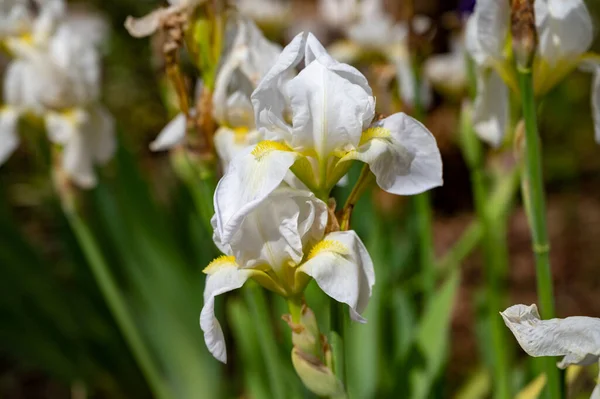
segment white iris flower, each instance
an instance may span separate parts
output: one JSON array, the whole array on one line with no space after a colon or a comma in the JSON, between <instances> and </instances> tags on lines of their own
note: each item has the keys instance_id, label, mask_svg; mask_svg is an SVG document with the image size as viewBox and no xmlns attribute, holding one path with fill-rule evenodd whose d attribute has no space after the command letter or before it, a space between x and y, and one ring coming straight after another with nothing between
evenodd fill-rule
<instances>
[{"instance_id":1,"label":"white iris flower","mask_svg":"<svg viewBox=\"0 0 600 399\"><path fill-rule=\"evenodd\" d=\"M509 117L508 108L509 88L518 92L516 72L513 65L511 49L507 44L510 27L510 2L491 0L479 0L467 24L466 39L467 49L477 65L477 75L478 91L474 109L474 127L481 138L497 147L503 140ZM588 9L582 0L536 0L535 5L536 26L539 42L533 69L535 95L543 96L575 68L582 63L595 73L592 102L596 128L596 140L600 143L600 101L599 80L600 64L595 57L585 54L592 44L594 29Z\"/></svg>"},{"instance_id":2,"label":"white iris flower","mask_svg":"<svg viewBox=\"0 0 600 399\"><path fill-rule=\"evenodd\" d=\"M435 138L422 124L401 112L374 123L375 100L365 77L353 67L335 61L312 34L301 33L285 48L275 64L252 95L257 127L267 140L246 149L233 160L215 192L215 204L218 227L227 241L234 232L240 210L247 206L256 206L278 187L290 169L312 192L325 199L332 188L348 170L355 159L367 163L381 188L391 193L402 195L417 194L442 184L442 162ZM289 80L289 73L303 61L306 67L296 76Z\"/></svg>"},{"instance_id":3,"label":"white iris flower","mask_svg":"<svg viewBox=\"0 0 600 399\"><path fill-rule=\"evenodd\" d=\"M94 186L96 182L93 164L106 162L112 155L115 149L114 122L111 115L99 104L100 68L99 54L95 46L99 38L80 23L80 18L58 20L61 2L39 2L42 7L38 18L44 21L35 20L30 26L31 31L21 31L19 35L6 37L4 41L15 59L8 65L4 80L4 103L0 110L0 163L4 162L16 148L19 142L17 127L19 117L26 114L43 119L50 141L64 147L62 167L69 177L80 187L87 188ZM53 26L47 24L50 19L60 24ZM36 30L39 25L44 25L44 29Z\"/></svg>"},{"instance_id":4,"label":"white iris flower","mask_svg":"<svg viewBox=\"0 0 600 399\"><path fill-rule=\"evenodd\" d=\"M227 358L224 337L220 326L214 315L214 301L216 296L240 288L248 279L252 279L268 289L285 297L300 296L312 278L326 294L337 301L348 305L351 318L356 321L366 322L360 315L367 306L375 280L373 264L367 251L360 239L353 231L334 232L324 235L328 214L326 204L308 191L285 187L280 187L265 198L262 202L249 204L238 211L232 233L223 231L217 226L218 211L213 223L215 228L214 241L226 255L215 259L204 271L207 275L204 297L204 304L200 317L200 323L208 349L219 360L225 363Z\"/></svg>"}]
</instances>

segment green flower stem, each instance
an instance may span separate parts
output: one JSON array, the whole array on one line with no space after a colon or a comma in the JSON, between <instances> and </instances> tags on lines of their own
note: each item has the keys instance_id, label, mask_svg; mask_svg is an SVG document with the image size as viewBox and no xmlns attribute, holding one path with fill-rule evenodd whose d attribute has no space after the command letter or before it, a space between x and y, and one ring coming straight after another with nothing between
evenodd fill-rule
<instances>
[{"instance_id":1,"label":"green flower stem","mask_svg":"<svg viewBox=\"0 0 600 399\"><path fill-rule=\"evenodd\" d=\"M280 359L278 351L277 341L273 332L272 324L269 316L270 312L267 303L263 289L255 284L249 284L243 291L251 313L256 318L255 323L260 349L265 360L266 368L272 395L273 398L286 398L286 393L285 384L286 378Z\"/></svg>"},{"instance_id":2,"label":"green flower stem","mask_svg":"<svg viewBox=\"0 0 600 399\"><path fill-rule=\"evenodd\" d=\"M362 195L371 185L375 180L374 176L369 167L368 164L364 164L359 177L351 192L348 197L342 210L340 225L340 229L343 231L349 230L350 226L350 219L354 207Z\"/></svg>"},{"instance_id":3,"label":"green flower stem","mask_svg":"<svg viewBox=\"0 0 600 399\"><path fill-rule=\"evenodd\" d=\"M121 331L156 398L161 399L168 399L173 397L142 337L132 317L112 275L91 232L85 222L73 211L66 211L65 213L78 242L90 266L95 279Z\"/></svg>"},{"instance_id":4,"label":"green flower stem","mask_svg":"<svg viewBox=\"0 0 600 399\"><path fill-rule=\"evenodd\" d=\"M345 312L344 305L331 300L331 331L329 337L329 343L331 347L333 358L333 369L336 376L343 385L345 389L347 389L346 378L346 371L344 345L345 333Z\"/></svg>"},{"instance_id":5,"label":"green flower stem","mask_svg":"<svg viewBox=\"0 0 600 399\"><path fill-rule=\"evenodd\" d=\"M414 203L417 216L417 222L419 249L419 257L422 273L424 292L426 298L431 298L435 291L436 281L437 275L433 247L432 216L432 212L429 195L426 191L425 193L414 196Z\"/></svg>"},{"instance_id":6,"label":"green flower stem","mask_svg":"<svg viewBox=\"0 0 600 399\"><path fill-rule=\"evenodd\" d=\"M526 209L529 214L530 228L532 235L534 257L535 255L538 298L542 318L547 319L555 317L552 275L549 254L549 243L546 222L546 211L544 185L542 173L542 150L537 125L537 120L533 84L532 70L519 68L518 72L521 95L523 114L525 125L525 164L523 180L523 195L527 204ZM559 374L553 360L549 358L545 363L545 369L548 379L547 389L552 399L561 398L561 392Z\"/></svg>"}]
</instances>

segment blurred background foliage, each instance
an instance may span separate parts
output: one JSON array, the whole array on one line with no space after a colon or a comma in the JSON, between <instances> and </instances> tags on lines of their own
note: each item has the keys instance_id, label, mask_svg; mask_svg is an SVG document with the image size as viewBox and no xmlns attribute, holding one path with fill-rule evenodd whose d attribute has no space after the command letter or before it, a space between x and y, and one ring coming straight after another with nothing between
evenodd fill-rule
<instances>
[{"instance_id":1,"label":"blurred background foliage","mask_svg":"<svg viewBox=\"0 0 600 399\"><path fill-rule=\"evenodd\" d=\"M167 153L150 153L148 145L171 117L162 102L160 90L161 60L152 57L151 41L131 38L122 25L127 15L144 15L158 4L150 0L73 0L70 6L100 11L112 30L105 47L104 76L104 100L118 122L120 145L117 157L102 172L102 183L86 195L84 212L90 224L98 262L107 263L149 357L148 362L158 366L159 381L149 381L118 326L91 272L90 258L83 254L53 192L44 151L28 140L0 171L0 398L148 398L155 389L167 389L171 398L253 397L311 397L291 369L289 331L279 315L288 311L283 300L250 286L218 303L232 356L226 368L208 355L198 323L203 287L202 269L217 253L195 209L193 197L174 176ZM376 191L362 199L353 216L353 227L363 238L375 262L378 283L366 314L369 324L349 327L348 358L349 390L352 397L437 397L482 398L490 396L489 339L483 321L483 258L477 250L460 265L450 263L433 297L424 297L417 260L416 222L410 201ZM593 138L589 104L590 75L577 72L554 90L540 106L540 124L545 150L544 163L549 199L549 220L558 314L600 316L600 246L600 158ZM474 218L468 171L456 141L460 105L439 95L425 121L438 140L444 160L445 186L433 192L435 253L442 257ZM507 285L511 304L536 302L534 271L525 214L517 203L507 226L510 266ZM443 22L458 5L454 0L418 0L417 12L431 16L439 28L432 42L436 52L446 52L449 32ZM511 378L516 391L538 375L512 341L507 351L516 363ZM298 0L291 31L318 13L314 3ZM312 309L328 308L330 302L312 285L307 298ZM594 383L588 372L569 388L575 397ZM349 188L339 188L336 194L341 200L348 195ZM598 16L600 4L590 1L589 6ZM326 42L335 38L335 33L320 38ZM31 137L40 133L30 126ZM354 180L360 170L352 170Z\"/></svg>"}]
</instances>

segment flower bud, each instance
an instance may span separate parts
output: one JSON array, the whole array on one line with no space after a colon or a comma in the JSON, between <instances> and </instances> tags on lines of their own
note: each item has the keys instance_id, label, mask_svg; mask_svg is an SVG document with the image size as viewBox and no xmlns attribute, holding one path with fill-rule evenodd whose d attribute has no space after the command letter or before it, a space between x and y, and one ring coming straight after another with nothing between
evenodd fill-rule
<instances>
[{"instance_id":1,"label":"flower bud","mask_svg":"<svg viewBox=\"0 0 600 399\"><path fill-rule=\"evenodd\" d=\"M513 51L518 68L527 69L532 66L537 47L538 38L535 23L534 0L512 0L511 15L511 27Z\"/></svg>"},{"instance_id":2,"label":"flower bud","mask_svg":"<svg viewBox=\"0 0 600 399\"><path fill-rule=\"evenodd\" d=\"M318 357L305 353L295 346L292 352L292 362L297 373L303 383L310 391L319 396L325 397L340 398L345 397L345 395L342 383L338 380L333 372L322 363Z\"/></svg>"}]
</instances>

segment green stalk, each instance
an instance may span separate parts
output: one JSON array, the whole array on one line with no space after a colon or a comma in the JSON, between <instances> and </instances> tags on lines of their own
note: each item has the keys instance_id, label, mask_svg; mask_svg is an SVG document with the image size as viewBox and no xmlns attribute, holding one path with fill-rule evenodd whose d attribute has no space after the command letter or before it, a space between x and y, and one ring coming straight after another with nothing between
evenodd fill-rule
<instances>
[{"instance_id":1,"label":"green stalk","mask_svg":"<svg viewBox=\"0 0 600 399\"><path fill-rule=\"evenodd\" d=\"M269 314L270 314L264 292L261 287L255 285L251 285L244 290L244 295L249 307L251 314L253 314L256 320L255 324L260 348L265 361L272 397L277 398L282 398L286 397L286 391L284 382L286 381L280 361L276 339L274 335Z\"/></svg>"},{"instance_id":2,"label":"green stalk","mask_svg":"<svg viewBox=\"0 0 600 399\"><path fill-rule=\"evenodd\" d=\"M427 299L431 298L435 291L436 275L435 262L433 250L432 215L429 193L425 192L414 197L415 210L417 214L417 230L419 245L419 259L422 270L424 292Z\"/></svg>"},{"instance_id":3,"label":"green stalk","mask_svg":"<svg viewBox=\"0 0 600 399\"><path fill-rule=\"evenodd\" d=\"M65 211L66 216L86 258L96 281L118 325L120 330L132 351L154 395L159 399L170 399L172 395L140 334L112 275L91 232L86 224L75 212Z\"/></svg>"},{"instance_id":4,"label":"green stalk","mask_svg":"<svg viewBox=\"0 0 600 399\"><path fill-rule=\"evenodd\" d=\"M542 173L542 150L537 125L536 107L535 103L532 74L530 69L519 68L518 72L521 95L523 114L525 125L525 174L523 178L523 195L527 204L526 209L528 213L536 266L537 288L541 314L544 319L555 318L552 274L549 255L549 243L546 222L546 211L544 185ZM559 374L553 359L549 358L544 361L548 380L547 389L552 399L561 398L561 392Z\"/></svg>"},{"instance_id":5,"label":"green stalk","mask_svg":"<svg viewBox=\"0 0 600 399\"><path fill-rule=\"evenodd\" d=\"M506 348L505 328L502 321L498 316L498 311L504 308L503 298L504 292L503 282L508 268L508 250L505 236L507 213L502 213L499 217L495 217L488 208L490 195L486 181L485 161L483 155L484 151L481 141L477 138L472 126L469 107L463 107L463 114L461 118L461 149L470 171L475 210L482 229L482 245L485 259L486 293L486 312L491 336L492 352L492 369L494 377L494 399L510 399L509 363Z\"/></svg>"},{"instance_id":6,"label":"green stalk","mask_svg":"<svg viewBox=\"0 0 600 399\"><path fill-rule=\"evenodd\" d=\"M336 302L332 300L330 305L331 307L331 331L329 337L329 342L331 347L333 358L333 370L336 376L343 385L345 390L347 390L346 377L346 370L344 346L345 334L344 318L345 312L344 305Z\"/></svg>"}]
</instances>

